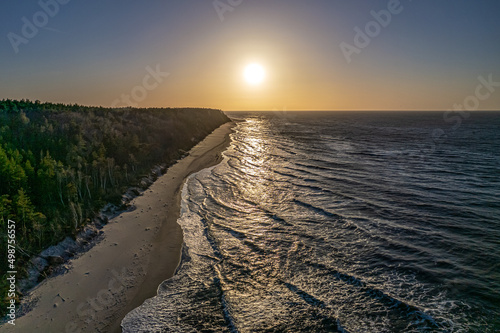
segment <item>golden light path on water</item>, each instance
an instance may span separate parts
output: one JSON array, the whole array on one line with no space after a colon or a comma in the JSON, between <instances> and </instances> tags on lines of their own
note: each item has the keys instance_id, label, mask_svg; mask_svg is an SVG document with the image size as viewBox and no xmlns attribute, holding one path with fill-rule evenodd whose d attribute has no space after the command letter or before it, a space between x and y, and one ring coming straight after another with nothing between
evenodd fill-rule
<instances>
[{"instance_id":1,"label":"golden light path on water","mask_svg":"<svg viewBox=\"0 0 500 333\"><path fill-rule=\"evenodd\" d=\"M159 288L159 295L126 318L123 323L128 332L159 330L237 332L333 332L338 331L363 332L484 331L484 323L495 324L497 311L489 300L495 289L495 273L484 274L499 259L490 251L494 234L481 237L482 247L476 249L478 243L455 242L469 236L477 240L477 227L491 234L491 225L495 223L491 210L484 211L492 197L469 194L484 191L458 174L448 172L456 157L464 153L480 161L471 171L487 177L495 160L489 159L491 145L482 152L464 150L463 140L473 138L473 133L450 147L452 155L435 157L440 161L432 172L416 173L411 181L405 172L409 161L398 154L402 145L413 144L417 150L420 138L433 130L432 115L418 114L411 123L392 114L381 121L379 115L334 113L326 115L283 117L275 113L263 114L252 113L239 119L221 163L191 176L183 187L180 223L186 244L182 265L174 279L168 280ZM496 142L492 116L487 116L479 125L489 127L476 142ZM473 198L480 200L482 207L464 209L460 203ZM457 280L478 295L456 293ZM446 179L446 189L436 189L436 172ZM426 167L421 160L414 160L417 171ZM482 261L468 262L477 254L481 255ZM472 269L463 272L464 262ZM478 287L468 284L472 277ZM414 187L415 179L421 185Z\"/></svg>"},{"instance_id":2,"label":"golden light path on water","mask_svg":"<svg viewBox=\"0 0 500 333\"><path fill-rule=\"evenodd\" d=\"M261 136L262 130L262 122L254 119L249 119L246 121L250 124L249 128L252 134L248 136L248 140L245 142L246 146L246 149L249 153L245 155L242 161L247 166L242 169L247 175L255 179L255 181L249 186L243 188L243 196L252 202L266 201L268 197L273 195L272 191L273 187L267 185L266 175L267 173L265 164L268 160L269 155L266 150L267 149L264 141ZM258 232L258 234L262 234L266 231L262 229L262 232Z\"/></svg>"}]
</instances>

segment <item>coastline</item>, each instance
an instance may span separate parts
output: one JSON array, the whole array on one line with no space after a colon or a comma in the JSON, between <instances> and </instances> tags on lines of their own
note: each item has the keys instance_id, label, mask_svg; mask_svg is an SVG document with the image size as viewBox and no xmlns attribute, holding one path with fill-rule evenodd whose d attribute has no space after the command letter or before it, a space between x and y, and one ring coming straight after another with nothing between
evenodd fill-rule
<instances>
[{"instance_id":1,"label":"coastline","mask_svg":"<svg viewBox=\"0 0 500 333\"><path fill-rule=\"evenodd\" d=\"M157 179L155 183L140 196L135 198L131 203L136 209L124 212L114 218L103 228L105 238L87 252L71 260L69 272L46 280L30 292L29 299L36 300L36 304L31 311L16 319L15 326L3 324L0 328L0 332L36 331L45 332L121 332L120 322L127 313L140 305L147 299L156 295L158 286L173 275L180 261L183 240L182 229L177 223L180 210L180 194L186 178L193 173L217 164L222 160L221 153L229 146L230 140L229 136L234 126L233 121L222 125L189 151L188 155L169 168L165 174Z\"/></svg>"}]
</instances>

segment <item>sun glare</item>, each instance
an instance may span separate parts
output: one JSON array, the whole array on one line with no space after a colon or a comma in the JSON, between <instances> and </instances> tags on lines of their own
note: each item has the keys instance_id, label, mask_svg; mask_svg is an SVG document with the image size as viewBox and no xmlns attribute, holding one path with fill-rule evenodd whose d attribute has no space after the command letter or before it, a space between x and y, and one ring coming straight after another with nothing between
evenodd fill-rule
<instances>
[{"instance_id":1,"label":"sun glare","mask_svg":"<svg viewBox=\"0 0 500 333\"><path fill-rule=\"evenodd\" d=\"M253 63L255 64L251 64L247 65L244 71L244 77L247 83L248 83L252 85L257 85L263 82L265 78L265 71L264 69L261 65Z\"/></svg>"}]
</instances>

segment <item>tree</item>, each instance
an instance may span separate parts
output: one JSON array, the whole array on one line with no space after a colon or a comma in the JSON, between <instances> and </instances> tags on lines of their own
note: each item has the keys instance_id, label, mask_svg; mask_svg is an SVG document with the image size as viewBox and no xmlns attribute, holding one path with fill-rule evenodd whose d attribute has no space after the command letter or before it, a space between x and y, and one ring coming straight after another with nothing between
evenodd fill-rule
<instances>
[{"instance_id":1,"label":"tree","mask_svg":"<svg viewBox=\"0 0 500 333\"><path fill-rule=\"evenodd\" d=\"M34 254L78 231L88 217L94 216L107 202L119 200L126 187L134 185L142 175L147 174L154 165L174 162L180 149L188 150L207 134L229 119L220 111L204 109L169 109L161 108L139 109L112 109L61 104L34 102L27 100L16 101L7 99L0 101L0 225L5 227L8 219L16 220L18 228L17 246L27 253ZM19 264L24 268L29 258L21 256ZM0 282L0 294L4 294L5 285Z\"/></svg>"},{"instance_id":2,"label":"tree","mask_svg":"<svg viewBox=\"0 0 500 333\"><path fill-rule=\"evenodd\" d=\"M11 205L12 201L10 200L8 195L4 195L0 196L0 220L2 224L3 227L7 224L7 220L11 217ZM2 228L2 230L6 230L5 228Z\"/></svg>"}]
</instances>

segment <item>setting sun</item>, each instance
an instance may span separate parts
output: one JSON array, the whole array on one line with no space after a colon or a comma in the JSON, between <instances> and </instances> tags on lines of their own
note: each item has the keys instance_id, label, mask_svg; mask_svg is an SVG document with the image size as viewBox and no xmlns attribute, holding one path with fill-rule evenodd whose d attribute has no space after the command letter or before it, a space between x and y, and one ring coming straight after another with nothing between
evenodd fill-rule
<instances>
[{"instance_id":1,"label":"setting sun","mask_svg":"<svg viewBox=\"0 0 500 333\"><path fill-rule=\"evenodd\" d=\"M407 0L355 1L251 0L120 1L0 0L1 27L0 60L0 273L0 333L41 332L354 332L500 332L500 199L500 152L500 0L465 1Z\"/></svg>"},{"instance_id":2,"label":"setting sun","mask_svg":"<svg viewBox=\"0 0 500 333\"><path fill-rule=\"evenodd\" d=\"M251 64L247 65L244 71L244 77L247 83L251 84L252 85L257 85L261 83L262 83L265 78L265 70L261 65L257 64Z\"/></svg>"}]
</instances>

